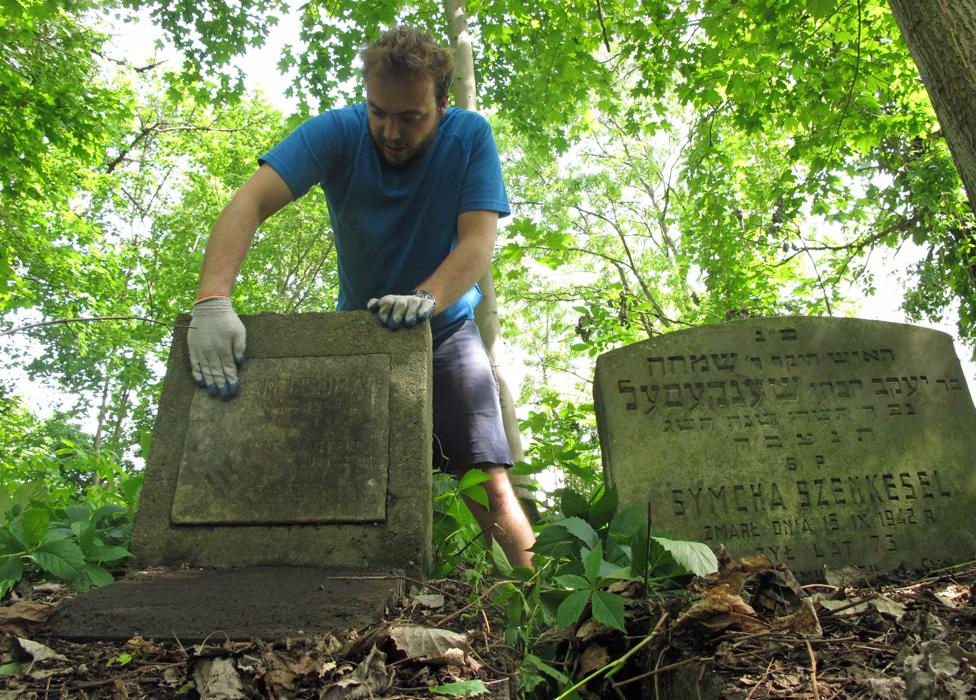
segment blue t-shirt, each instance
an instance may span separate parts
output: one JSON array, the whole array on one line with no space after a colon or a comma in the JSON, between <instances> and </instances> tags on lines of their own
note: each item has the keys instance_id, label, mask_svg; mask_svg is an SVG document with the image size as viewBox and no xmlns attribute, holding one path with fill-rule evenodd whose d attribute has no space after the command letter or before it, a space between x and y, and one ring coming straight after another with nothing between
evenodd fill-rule
<instances>
[{"instance_id":1,"label":"blue t-shirt","mask_svg":"<svg viewBox=\"0 0 976 700\"><path fill-rule=\"evenodd\" d=\"M421 159L402 170L383 165L369 134L365 103L323 113L308 120L259 160L271 166L286 182L296 200L318 183L325 193L338 256L339 310L364 310L369 299L387 294L410 293L435 270L457 244L457 216L463 212L477 210L497 211L501 217L510 213L497 150L489 123L480 114L450 107L440 120L435 139ZM435 336L460 320L472 317L482 295L476 284L456 302L430 320Z\"/></svg>"}]
</instances>

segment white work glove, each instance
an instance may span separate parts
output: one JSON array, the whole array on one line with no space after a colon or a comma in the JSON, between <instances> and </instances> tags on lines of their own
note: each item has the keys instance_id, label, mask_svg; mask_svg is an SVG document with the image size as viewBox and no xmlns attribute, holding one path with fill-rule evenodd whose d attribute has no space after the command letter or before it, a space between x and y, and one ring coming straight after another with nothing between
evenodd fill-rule
<instances>
[{"instance_id":1,"label":"white work glove","mask_svg":"<svg viewBox=\"0 0 976 700\"><path fill-rule=\"evenodd\" d=\"M237 395L238 389L237 366L243 362L246 336L245 328L233 309L229 297L215 296L202 299L194 303L190 329L187 338L193 377L200 386L207 388L210 395L227 400Z\"/></svg>"},{"instance_id":2,"label":"white work glove","mask_svg":"<svg viewBox=\"0 0 976 700\"><path fill-rule=\"evenodd\" d=\"M411 295L386 295L382 297L370 299L367 304L367 309L378 314L383 325L392 330L396 330L401 326L411 328L419 322L429 319L435 313L436 303L432 294L424 290L417 290Z\"/></svg>"}]
</instances>

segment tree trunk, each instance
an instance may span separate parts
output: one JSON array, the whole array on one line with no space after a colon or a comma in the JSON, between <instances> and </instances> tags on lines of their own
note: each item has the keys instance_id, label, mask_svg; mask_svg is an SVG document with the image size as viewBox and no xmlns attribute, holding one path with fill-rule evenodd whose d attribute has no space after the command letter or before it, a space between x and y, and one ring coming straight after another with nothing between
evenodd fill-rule
<instances>
[{"instance_id":1,"label":"tree trunk","mask_svg":"<svg viewBox=\"0 0 976 700\"><path fill-rule=\"evenodd\" d=\"M517 462L524 458L512 391L503 370L506 365L504 344L500 329L496 295L490 266L478 284L484 296L476 311L476 322L486 347L499 383L500 400L506 435L513 458ZM477 107L472 47L467 25L466 11L463 0L445 0L444 5L448 20L448 31L455 58L455 78L454 82L456 106L476 112Z\"/></svg>"},{"instance_id":2,"label":"tree trunk","mask_svg":"<svg viewBox=\"0 0 976 700\"><path fill-rule=\"evenodd\" d=\"M892 11L910 51L918 66L920 74L931 100L967 194L970 206L976 214L976 0L889 0Z\"/></svg>"}]
</instances>

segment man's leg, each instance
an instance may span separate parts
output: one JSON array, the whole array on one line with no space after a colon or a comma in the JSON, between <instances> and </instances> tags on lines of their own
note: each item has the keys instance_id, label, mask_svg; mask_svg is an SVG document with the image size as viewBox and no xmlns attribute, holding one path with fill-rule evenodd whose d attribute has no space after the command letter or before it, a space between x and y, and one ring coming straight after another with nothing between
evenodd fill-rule
<instances>
[{"instance_id":1,"label":"man's leg","mask_svg":"<svg viewBox=\"0 0 976 700\"><path fill-rule=\"evenodd\" d=\"M433 351L433 423L434 433L444 458L441 466L458 478L471 468L479 467L491 477L483 486L487 493L489 508L468 499L464 499L488 540L497 537L512 565L531 566L531 553L525 551L535 542L531 526L511 485L506 468L513 463L502 420L498 394L498 386L488 356L473 320L467 320L435 341Z\"/></svg>"},{"instance_id":2,"label":"man's leg","mask_svg":"<svg viewBox=\"0 0 976 700\"><path fill-rule=\"evenodd\" d=\"M535 541L533 530L515 493L504 466L496 465L480 465L479 468L486 472L491 478L482 484L486 491L489 505L489 509L465 496L465 501L482 530L489 545L492 538L497 539L512 565L531 568L532 553L528 551Z\"/></svg>"}]
</instances>

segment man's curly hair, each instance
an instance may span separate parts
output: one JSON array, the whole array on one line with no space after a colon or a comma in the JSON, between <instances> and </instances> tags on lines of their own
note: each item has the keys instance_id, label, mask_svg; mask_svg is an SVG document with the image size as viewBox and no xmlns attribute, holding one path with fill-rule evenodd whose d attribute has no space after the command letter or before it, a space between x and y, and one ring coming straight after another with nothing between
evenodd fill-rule
<instances>
[{"instance_id":1,"label":"man's curly hair","mask_svg":"<svg viewBox=\"0 0 976 700\"><path fill-rule=\"evenodd\" d=\"M429 76L434 84L436 102L440 102L447 97L454 74L453 51L438 44L431 33L409 27L397 27L384 33L372 44L361 52L363 80L368 80L370 76L377 72L414 76Z\"/></svg>"}]
</instances>

